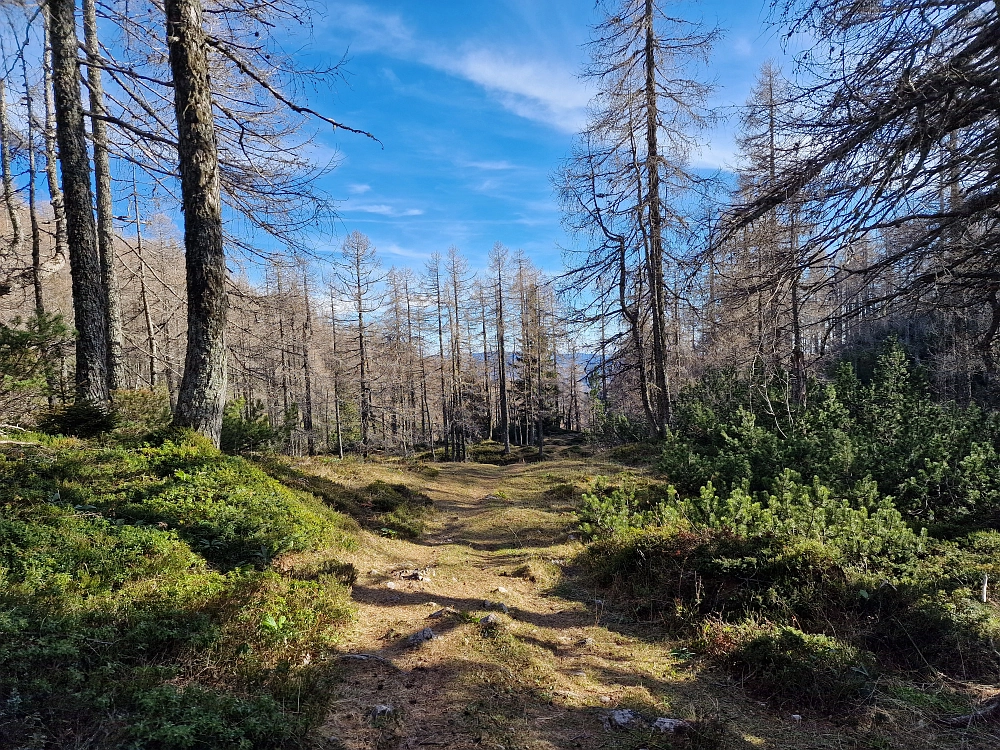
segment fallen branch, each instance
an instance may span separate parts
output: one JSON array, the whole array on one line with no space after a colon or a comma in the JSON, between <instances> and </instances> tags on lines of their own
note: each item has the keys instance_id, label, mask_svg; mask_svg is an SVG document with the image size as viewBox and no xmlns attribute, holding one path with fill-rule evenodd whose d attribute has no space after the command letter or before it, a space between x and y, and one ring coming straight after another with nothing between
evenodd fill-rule
<instances>
[{"instance_id":1,"label":"fallen branch","mask_svg":"<svg viewBox=\"0 0 1000 750\"><path fill-rule=\"evenodd\" d=\"M938 719L937 722L945 726L958 727L968 727L974 724L995 720L1000 713L1000 698L995 698L970 714L944 719Z\"/></svg>"}]
</instances>

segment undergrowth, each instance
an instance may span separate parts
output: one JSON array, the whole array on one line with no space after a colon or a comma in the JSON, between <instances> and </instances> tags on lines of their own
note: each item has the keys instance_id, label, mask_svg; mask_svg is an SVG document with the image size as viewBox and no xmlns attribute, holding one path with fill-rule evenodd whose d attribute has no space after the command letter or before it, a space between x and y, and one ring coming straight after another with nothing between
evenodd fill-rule
<instances>
[{"instance_id":1,"label":"undergrowth","mask_svg":"<svg viewBox=\"0 0 1000 750\"><path fill-rule=\"evenodd\" d=\"M285 488L242 459L224 456L197 438L179 433L176 441L135 448L40 436L38 446L6 447L0 456L0 659L0 745L7 747L269 748L301 745L316 719L333 672L322 659L337 643L339 629L352 615L344 568L333 559L313 572L280 574L271 562L285 552L351 546L353 522L309 496Z\"/></svg>"},{"instance_id":2,"label":"undergrowth","mask_svg":"<svg viewBox=\"0 0 1000 750\"><path fill-rule=\"evenodd\" d=\"M580 529L589 542L586 558L597 580L626 594L637 618L658 620L729 670L757 695L775 702L826 711L869 698L880 680L912 675L945 675L952 679L994 682L1000 677L1000 614L987 585L1000 577L1000 533L995 531L1000 487L996 414L934 402L897 345L883 352L870 384L861 383L847 365L825 387L813 382L807 406L775 410L776 399L753 398L750 387L712 376L681 395L673 431L661 448L658 479L628 473L594 480L579 506Z\"/></svg>"},{"instance_id":3,"label":"undergrowth","mask_svg":"<svg viewBox=\"0 0 1000 750\"><path fill-rule=\"evenodd\" d=\"M344 483L298 469L287 460L276 457L260 459L260 466L286 486L314 494L328 506L355 519L364 528L387 537L413 539L418 537L424 532L426 521L433 511L432 501L426 494L414 490L405 484L376 480L360 487L351 487Z\"/></svg>"}]
</instances>

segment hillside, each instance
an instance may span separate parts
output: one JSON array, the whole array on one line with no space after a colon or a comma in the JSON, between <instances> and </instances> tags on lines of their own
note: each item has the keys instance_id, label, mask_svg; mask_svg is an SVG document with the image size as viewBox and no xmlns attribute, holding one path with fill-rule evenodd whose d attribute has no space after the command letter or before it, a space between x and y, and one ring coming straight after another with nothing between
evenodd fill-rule
<instances>
[{"instance_id":1,"label":"hillside","mask_svg":"<svg viewBox=\"0 0 1000 750\"><path fill-rule=\"evenodd\" d=\"M648 542L650 532L611 537L587 530L595 499L612 486L655 487L659 476L642 445L602 451L569 435L550 447L547 461L506 465L271 458L261 466L284 487L245 459L223 456L194 438L136 448L30 435L2 448L4 520L0 530L4 577L2 744L11 747L421 748L990 748L999 740L990 722L954 722L998 694L976 656L985 636L975 636L963 592L951 592L954 618L940 633L959 637L963 663L940 661L948 649L920 650L931 634L906 629L913 613L898 605L892 617L908 642L873 653L850 643L879 616L827 609L829 636L813 623L752 599L760 581L748 581L734 558L698 556L704 540L659 526L656 539L683 541L665 556ZM800 594L797 607L850 585L851 567L829 563ZM970 563L956 548L926 556L926 568L959 568ZM646 550L645 579L628 569L630 549ZM658 718L683 721L677 733L660 733L652 728ZM673 561L684 561L680 579L659 578ZM745 608L718 609L721 589ZM912 645L925 661L916 664L897 657ZM707 568L728 558L731 573L711 575ZM700 578L696 599L678 583Z\"/></svg>"}]
</instances>

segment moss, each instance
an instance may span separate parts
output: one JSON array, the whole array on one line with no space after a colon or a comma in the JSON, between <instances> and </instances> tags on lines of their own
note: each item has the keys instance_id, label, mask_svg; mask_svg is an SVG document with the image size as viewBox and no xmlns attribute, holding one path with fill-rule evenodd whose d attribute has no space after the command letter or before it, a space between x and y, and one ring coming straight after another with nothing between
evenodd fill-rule
<instances>
[{"instance_id":1,"label":"moss","mask_svg":"<svg viewBox=\"0 0 1000 750\"><path fill-rule=\"evenodd\" d=\"M194 743L251 748L294 746L323 711L324 692L308 693L298 714L281 707L286 695L317 679L302 663L337 644L341 627L352 617L347 568L330 558L312 574L290 579L269 568L272 557L285 550L310 550L320 545L341 548L350 545L349 521L308 495L285 488L245 461L224 456L198 439L132 449L72 440L51 440L37 447L10 448L0 454L0 691L7 701L0 745L21 747L42 727L55 746L70 741L98 746L189 747Z\"/></svg>"}]
</instances>

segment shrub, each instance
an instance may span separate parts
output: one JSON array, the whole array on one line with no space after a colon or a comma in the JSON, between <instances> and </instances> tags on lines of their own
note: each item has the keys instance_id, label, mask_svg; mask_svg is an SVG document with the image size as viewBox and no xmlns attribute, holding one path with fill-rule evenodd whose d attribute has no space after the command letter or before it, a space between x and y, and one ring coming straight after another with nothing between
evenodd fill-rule
<instances>
[{"instance_id":1,"label":"shrub","mask_svg":"<svg viewBox=\"0 0 1000 750\"><path fill-rule=\"evenodd\" d=\"M196 747L230 747L251 750L280 747L302 735L308 724L303 718L287 714L276 700L269 696L239 697L196 685L181 689L172 685L160 685L136 696L137 718L126 729L125 738L141 747L154 747L166 750Z\"/></svg>"},{"instance_id":2,"label":"shrub","mask_svg":"<svg viewBox=\"0 0 1000 750\"><path fill-rule=\"evenodd\" d=\"M332 648L353 608L345 585L349 570L324 553L324 564L285 577L266 567L267 557L290 544L297 549L348 543L346 520L306 496L284 488L241 459L224 456L200 440L134 449L89 446L78 440L50 440L41 447L8 447L0 452L0 646L0 693L5 699L0 746L31 747L40 727L51 745L183 748L198 746L264 748L298 746L327 704L321 673L302 665ZM265 551L240 569L232 566L255 547ZM224 544L198 544L210 527Z\"/></svg>"},{"instance_id":3,"label":"shrub","mask_svg":"<svg viewBox=\"0 0 1000 750\"><path fill-rule=\"evenodd\" d=\"M503 454L503 444L490 440L486 440L479 443L472 444L468 448L468 456L470 460L479 463L499 465L504 465L506 457Z\"/></svg>"},{"instance_id":4,"label":"shrub","mask_svg":"<svg viewBox=\"0 0 1000 750\"><path fill-rule=\"evenodd\" d=\"M171 418L171 411L169 394L165 388L152 389L120 390L115 392L112 399L117 431L122 438L142 438L150 433L164 429L169 425Z\"/></svg>"},{"instance_id":5,"label":"shrub","mask_svg":"<svg viewBox=\"0 0 1000 750\"><path fill-rule=\"evenodd\" d=\"M115 411L103 405L85 401L80 401L54 408L43 415L38 421L37 428L50 435L62 435L89 438L110 432L115 429L118 423L118 416Z\"/></svg>"},{"instance_id":6,"label":"shrub","mask_svg":"<svg viewBox=\"0 0 1000 750\"><path fill-rule=\"evenodd\" d=\"M361 496L367 498L367 502L376 513L372 521L383 534L408 538L415 538L423 533L425 521L431 510L432 502L425 494L417 492L403 484L395 483L391 484L377 479L361 491Z\"/></svg>"},{"instance_id":7,"label":"shrub","mask_svg":"<svg viewBox=\"0 0 1000 750\"><path fill-rule=\"evenodd\" d=\"M695 495L710 482L724 494L744 485L751 492L767 491L787 468L805 477L815 476L836 494L847 495L860 480L871 477L880 495L892 496L901 513L925 523L959 523L971 526L991 521L1000 508L1000 416L977 408L934 402L925 381L898 344L890 341L878 356L870 383L861 383L850 364L841 364L830 384L811 383L806 407L775 411L770 405L783 402L783 395L774 391L763 398L749 383L731 374L711 373L679 395L673 427L663 446L658 468L683 497Z\"/></svg>"},{"instance_id":8,"label":"shrub","mask_svg":"<svg viewBox=\"0 0 1000 750\"><path fill-rule=\"evenodd\" d=\"M54 381L52 363L56 360L59 350L68 345L72 337L70 329L60 315L41 315L23 319L16 317L8 323L0 323L0 421L17 422L29 415L38 408L40 399L46 395L53 396L49 384Z\"/></svg>"},{"instance_id":9,"label":"shrub","mask_svg":"<svg viewBox=\"0 0 1000 750\"><path fill-rule=\"evenodd\" d=\"M739 646L730 657L732 667L755 692L768 699L794 708L810 708L828 711L870 693L877 675L874 656L826 635L809 634L792 627L782 626L764 632Z\"/></svg>"},{"instance_id":10,"label":"shrub","mask_svg":"<svg viewBox=\"0 0 1000 750\"><path fill-rule=\"evenodd\" d=\"M220 443L221 449L227 453L238 453L246 451L266 451L273 448L280 436L278 431L272 428L263 404L258 402L248 406L245 399L237 399L227 403L224 409Z\"/></svg>"}]
</instances>

